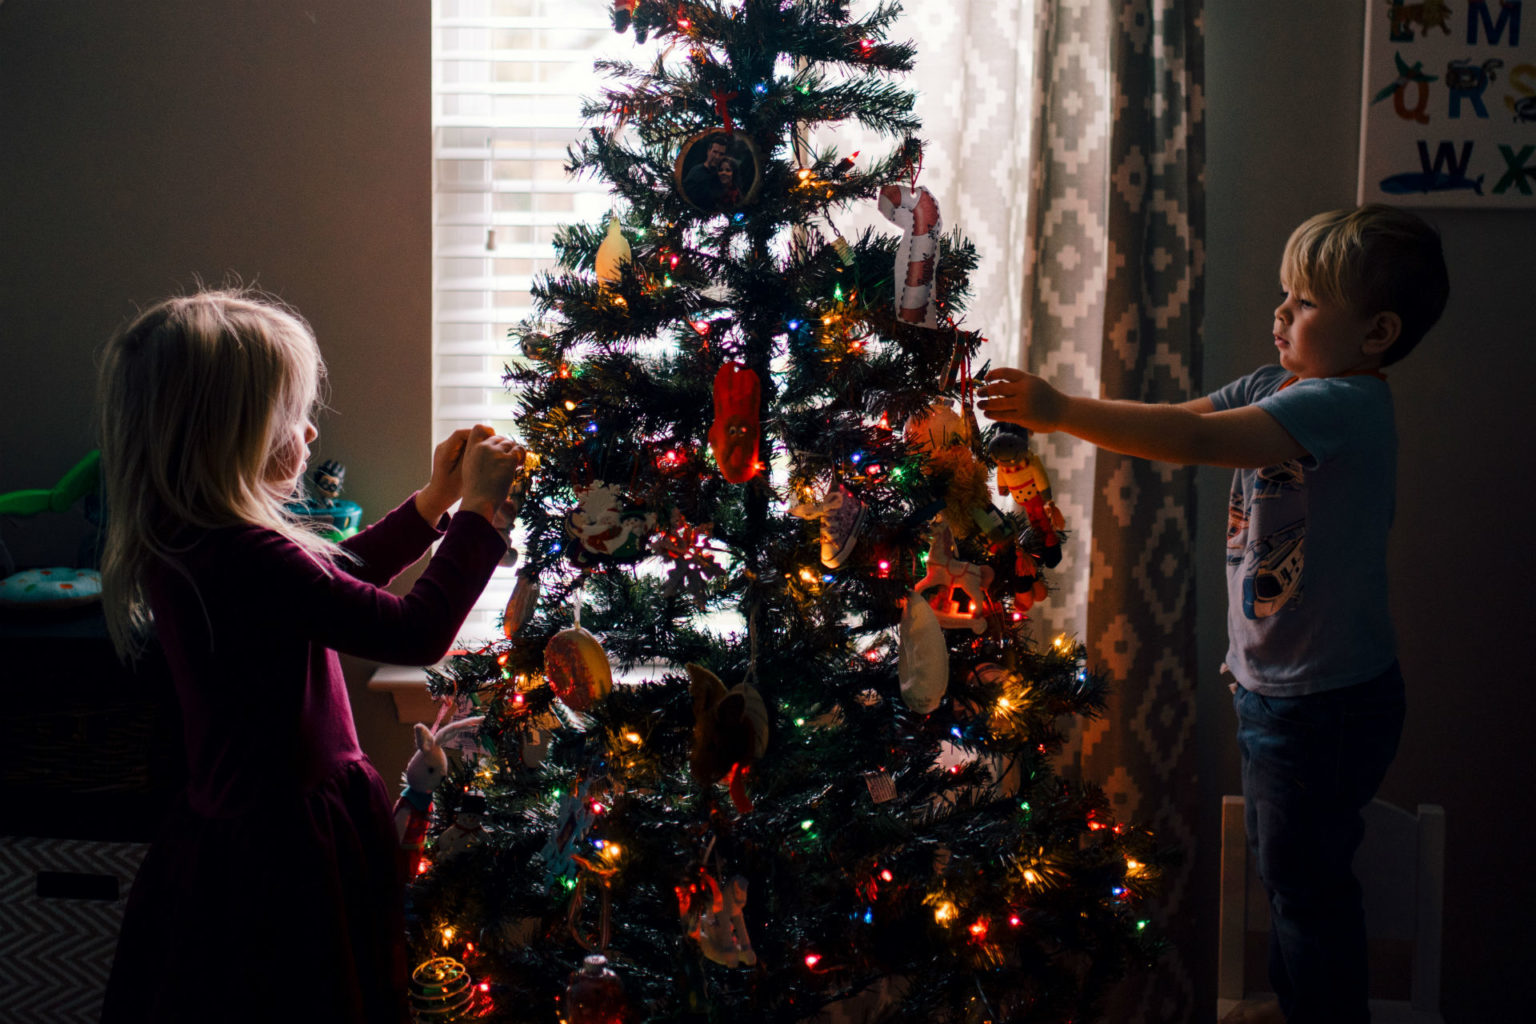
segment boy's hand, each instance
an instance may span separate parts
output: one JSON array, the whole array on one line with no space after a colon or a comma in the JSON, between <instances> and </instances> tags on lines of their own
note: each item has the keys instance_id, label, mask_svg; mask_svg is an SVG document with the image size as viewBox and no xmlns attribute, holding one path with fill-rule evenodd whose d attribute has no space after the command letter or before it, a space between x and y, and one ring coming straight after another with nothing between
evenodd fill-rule
<instances>
[{"instance_id":1,"label":"boy's hand","mask_svg":"<svg viewBox=\"0 0 1536 1024\"><path fill-rule=\"evenodd\" d=\"M487 427L475 427L469 439L462 461L462 495L461 510L479 514L494 525L496 512L506 501L517 472L523 466L526 456L525 450L509 438L495 434Z\"/></svg>"},{"instance_id":2,"label":"boy's hand","mask_svg":"<svg viewBox=\"0 0 1536 1024\"><path fill-rule=\"evenodd\" d=\"M1065 397L1042 378L1017 369L1005 367L991 370L984 378L986 382L979 391L980 400L977 406L989 419L1016 424L1037 432L1049 432L1058 429L1064 412Z\"/></svg>"},{"instance_id":3,"label":"boy's hand","mask_svg":"<svg viewBox=\"0 0 1536 1024\"><path fill-rule=\"evenodd\" d=\"M433 455L430 480L416 495L416 506L423 518L434 525L463 494L462 462L468 446L476 440L494 435L493 428L483 425L456 430L436 446Z\"/></svg>"}]
</instances>

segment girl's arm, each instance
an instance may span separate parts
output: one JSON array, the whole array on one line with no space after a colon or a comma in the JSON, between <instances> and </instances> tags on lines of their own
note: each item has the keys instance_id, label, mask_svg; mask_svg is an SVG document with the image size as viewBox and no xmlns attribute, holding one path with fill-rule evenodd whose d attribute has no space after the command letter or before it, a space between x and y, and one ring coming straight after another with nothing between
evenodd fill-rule
<instances>
[{"instance_id":1,"label":"girl's arm","mask_svg":"<svg viewBox=\"0 0 1536 1024\"><path fill-rule=\"evenodd\" d=\"M1165 462L1241 468L1262 468L1306 455L1305 449L1270 415L1255 405L1217 412L1208 397L1171 405L1087 398L1063 394L1039 377L1013 368L999 368L989 372L977 407L990 419L1018 424L1036 432L1064 431L1095 445L1127 455Z\"/></svg>"}]
</instances>

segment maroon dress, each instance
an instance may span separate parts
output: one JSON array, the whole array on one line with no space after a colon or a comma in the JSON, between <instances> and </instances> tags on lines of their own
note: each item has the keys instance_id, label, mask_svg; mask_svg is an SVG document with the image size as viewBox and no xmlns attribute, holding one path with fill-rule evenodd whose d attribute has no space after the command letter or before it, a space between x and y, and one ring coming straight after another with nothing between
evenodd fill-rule
<instances>
[{"instance_id":1,"label":"maroon dress","mask_svg":"<svg viewBox=\"0 0 1536 1024\"><path fill-rule=\"evenodd\" d=\"M501 536L482 516L460 513L439 533L407 502L342 545L361 559L327 574L301 548L268 529L246 526L217 529L194 537L177 570L163 569L147 585L158 636L170 666L182 712L189 780L145 858L128 900L102 1016L104 1024L184 1021L273 1021L380 1022L408 1020L401 884L392 819L393 796L360 749L336 651L394 664L431 664L445 654L506 546ZM443 542L408 595L401 597L380 589L441 536Z\"/></svg>"}]
</instances>

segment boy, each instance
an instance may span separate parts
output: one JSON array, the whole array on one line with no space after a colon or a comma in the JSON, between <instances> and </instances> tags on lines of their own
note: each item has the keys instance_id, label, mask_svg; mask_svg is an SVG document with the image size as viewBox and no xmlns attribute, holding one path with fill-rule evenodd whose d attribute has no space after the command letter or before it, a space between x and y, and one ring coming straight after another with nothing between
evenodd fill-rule
<instances>
[{"instance_id":1,"label":"boy","mask_svg":"<svg viewBox=\"0 0 1536 1024\"><path fill-rule=\"evenodd\" d=\"M1390 393L1380 370L1406 356L1443 312L1449 285L1439 237L1423 220L1390 206L1371 205L1316 215L1297 227L1286 244L1280 268L1282 296L1272 327L1279 360L1206 396L1173 406L1066 396L1036 376L1008 367L990 372L978 405L989 418L1041 431L1060 430L1122 454L1170 462L1235 468L1227 538L1229 651L1248 833L1271 904L1270 976L1289 1024L1368 1021L1365 937L1360 889L1350 863L1364 831L1359 810L1373 797L1396 751L1404 715L1404 691L1387 604L1386 543L1394 505L1396 438Z\"/></svg>"}]
</instances>

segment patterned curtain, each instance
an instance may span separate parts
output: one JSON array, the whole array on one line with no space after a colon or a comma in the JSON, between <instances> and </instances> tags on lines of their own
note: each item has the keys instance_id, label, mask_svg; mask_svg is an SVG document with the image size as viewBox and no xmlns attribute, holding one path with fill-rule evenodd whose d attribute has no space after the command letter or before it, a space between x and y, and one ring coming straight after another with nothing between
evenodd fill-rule
<instances>
[{"instance_id":1,"label":"patterned curtain","mask_svg":"<svg viewBox=\"0 0 1536 1024\"><path fill-rule=\"evenodd\" d=\"M1036 30L1034 174L1024 292L1025 366L1075 393L1158 402L1182 401L1200 393L1203 250L1203 53L1200 0L1040 0ZM1195 744L1194 471L1100 452L1058 433L1038 441L1072 535L1053 594L1040 611L1043 626L1081 636L1093 664L1107 667L1115 687L1108 712L1078 736L1081 776L1106 786L1118 817L1149 828L1184 852L1183 865L1169 873L1154 908L1173 945L1160 969L1121 988L1109 1018L1127 1024L1193 1020L1195 929L1190 912L1197 801Z\"/></svg>"}]
</instances>

